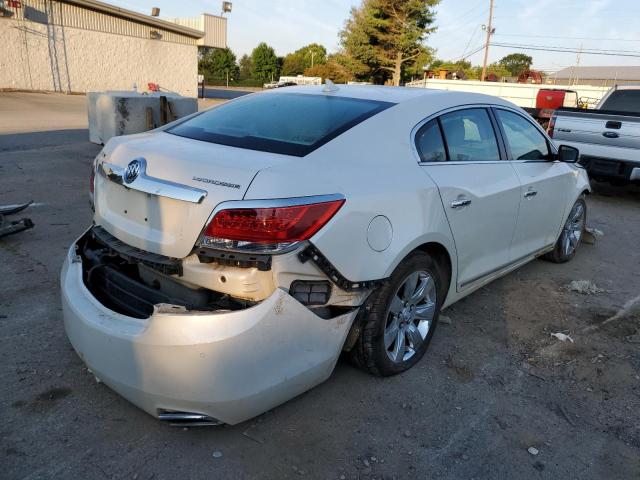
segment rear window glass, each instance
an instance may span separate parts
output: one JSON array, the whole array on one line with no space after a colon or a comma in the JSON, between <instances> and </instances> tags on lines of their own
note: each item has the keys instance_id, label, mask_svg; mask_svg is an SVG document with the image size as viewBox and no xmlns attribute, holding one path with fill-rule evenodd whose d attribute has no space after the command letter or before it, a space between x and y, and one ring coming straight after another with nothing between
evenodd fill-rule
<instances>
[{"instance_id":1,"label":"rear window glass","mask_svg":"<svg viewBox=\"0 0 640 480\"><path fill-rule=\"evenodd\" d=\"M640 113L640 90L616 90L606 99L601 109L633 113Z\"/></svg>"},{"instance_id":2,"label":"rear window glass","mask_svg":"<svg viewBox=\"0 0 640 480\"><path fill-rule=\"evenodd\" d=\"M334 96L291 93L278 93L247 96L222 105L183 122L166 131L172 134L213 143L248 149L297 156L304 156L366 119L390 107L393 103Z\"/></svg>"}]
</instances>

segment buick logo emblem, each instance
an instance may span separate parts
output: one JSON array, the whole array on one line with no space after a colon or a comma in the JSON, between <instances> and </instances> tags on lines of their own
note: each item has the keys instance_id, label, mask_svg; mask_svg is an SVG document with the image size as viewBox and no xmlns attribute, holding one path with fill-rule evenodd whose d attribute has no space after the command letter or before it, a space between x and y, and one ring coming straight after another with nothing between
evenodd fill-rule
<instances>
[{"instance_id":1,"label":"buick logo emblem","mask_svg":"<svg viewBox=\"0 0 640 480\"><path fill-rule=\"evenodd\" d=\"M130 162L126 168L124 175L124 179L126 183L131 183L137 178L140 173L141 167L141 162L137 159Z\"/></svg>"}]
</instances>

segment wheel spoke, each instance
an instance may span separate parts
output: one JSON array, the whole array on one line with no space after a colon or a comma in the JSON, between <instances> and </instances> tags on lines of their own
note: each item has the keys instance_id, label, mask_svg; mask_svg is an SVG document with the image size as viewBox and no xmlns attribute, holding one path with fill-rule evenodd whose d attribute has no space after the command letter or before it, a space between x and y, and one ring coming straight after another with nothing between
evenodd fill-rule
<instances>
[{"instance_id":1,"label":"wheel spoke","mask_svg":"<svg viewBox=\"0 0 640 480\"><path fill-rule=\"evenodd\" d=\"M390 310L389 308L390 313L396 314L396 315L400 313L404 307L404 303L403 303L402 299L399 298L398 295L394 295L391 301Z\"/></svg>"},{"instance_id":2,"label":"wheel spoke","mask_svg":"<svg viewBox=\"0 0 640 480\"><path fill-rule=\"evenodd\" d=\"M409 300L413 303L416 304L423 300L427 295L430 289L430 285L432 281L430 276L426 276L420 280L418 286Z\"/></svg>"},{"instance_id":3,"label":"wheel spoke","mask_svg":"<svg viewBox=\"0 0 640 480\"><path fill-rule=\"evenodd\" d=\"M571 247L570 236L568 231L564 231L566 232L563 232L563 247L564 253L565 255L569 255L571 250L570 251Z\"/></svg>"},{"instance_id":4,"label":"wheel spoke","mask_svg":"<svg viewBox=\"0 0 640 480\"><path fill-rule=\"evenodd\" d=\"M435 302L431 301L421 305L416 308L415 317L420 320L432 320L435 312Z\"/></svg>"},{"instance_id":5,"label":"wheel spoke","mask_svg":"<svg viewBox=\"0 0 640 480\"><path fill-rule=\"evenodd\" d=\"M390 324L385 330L384 335L384 343L387 350L388 350L396 339L399 331L398 321L395 317Z\"/></svg>"},{"instance_id":6,"label":"wheel spoke","mask_svg":"<svg viewBox=\"0 0 640 480\"><path fill-rule=\"evenodd\" d=\"M576 222L582 218L583 210L582 205L578 204L577 204L573 213L572 218L572 222Z\"/></svg>"},{"instance_id":7,"label":"wheel spoke","mask_svg":"<svg viewBox=\"0 0 640 480\"><path fill-rule=\"evenodd\" d=\"M419 346L423 342L423 338L416 325L412 324L408 326L407 332L408 338L410 342L411 346L414 350L418 350Z\"/></svg>"},{"instance_id":8,"label":"wheel spoke","mask_svg":"<svg viewBox=\"0 0 640 480\"><path fill-rule=\"evenodd\" d=\"M403 360L406 348L405 336L404 332L399 330L397 334L396 340L396 344L393 353L393 360L397 362L401 362Z\"/></svg>"},{"instance_id":9,"label":"wheel spoke","mask_svg":"<svg viewBox=\"0 0 640 480\"><path fill-rule=\"evenodd\" d=\"M404 284L403 292L402 297L404 301L409 301L415 292L420 276L420 272L415 272L408 277Z\"/></svg>"}]
</instances>

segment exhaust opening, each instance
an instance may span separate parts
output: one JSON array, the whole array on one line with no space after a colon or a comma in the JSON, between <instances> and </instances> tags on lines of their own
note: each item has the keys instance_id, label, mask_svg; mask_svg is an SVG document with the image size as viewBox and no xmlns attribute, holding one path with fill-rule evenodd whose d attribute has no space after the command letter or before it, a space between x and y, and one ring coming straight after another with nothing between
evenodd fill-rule
<instances>
[{"instance_id":1,"label":"exhaust opening","mask_svg":"<svg viewBox=\"0 0 640 480\"><path fill-rule=\"evenodd\" d=\"M170 426L175 427L194 427L217 426L223 425L224 423L214 418L203 414L188 412L184 412L165 410L159 410L158 415L159 420L169 423Z\"/></svg>"}]
</instances>

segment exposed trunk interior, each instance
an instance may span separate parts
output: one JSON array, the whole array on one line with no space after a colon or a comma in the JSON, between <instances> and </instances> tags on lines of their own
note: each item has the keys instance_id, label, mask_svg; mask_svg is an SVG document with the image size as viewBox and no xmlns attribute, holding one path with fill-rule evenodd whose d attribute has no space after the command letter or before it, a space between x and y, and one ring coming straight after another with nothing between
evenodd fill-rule
<instances>
[{"instance_id":1,"label":"exposed trunk interior","mask_svg":"<svg viewBox=\"0 0 640 480\"><path fill-rule=\"evenodd\" d=\"M83 277L84 283L91 293L106 307L118 313L137 318L147 318L153 313L155 304L167 304L180 306L190 311L238 310L250 307L255 303L233 298L224 294L203 288L192 288L176 280L171 274L176 274L180 264L179 260L148 253L129 246L122 247L122 243L98 227L93 227L77 244L78 254L82 257Z\"/></svg>"}]
</instances>

